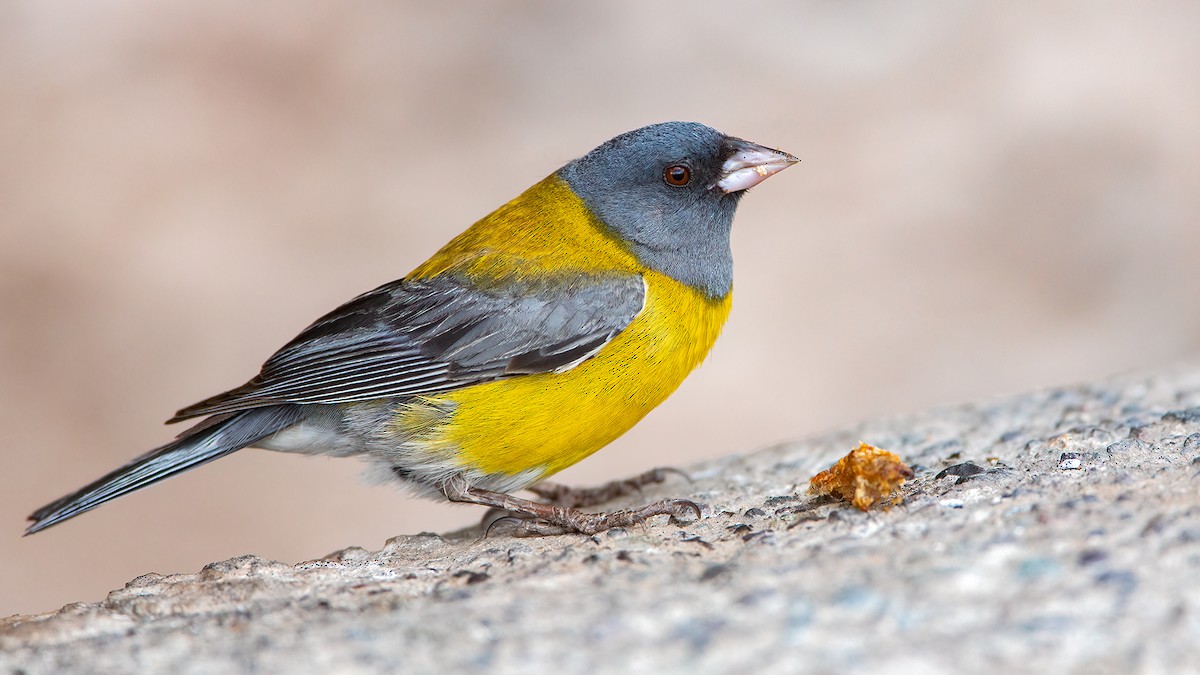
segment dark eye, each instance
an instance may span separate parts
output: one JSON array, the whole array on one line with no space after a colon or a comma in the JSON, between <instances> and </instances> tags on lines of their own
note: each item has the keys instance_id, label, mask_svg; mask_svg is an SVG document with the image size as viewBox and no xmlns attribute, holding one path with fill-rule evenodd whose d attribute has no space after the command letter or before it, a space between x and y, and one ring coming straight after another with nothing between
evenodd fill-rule
<instances>
[{"instance_id":1,"label":"dark eye","mask_svg":"<svg viewBox=\"0 0 1200 675\"><path fill-rule=\"evenodd\" d=\"M691 180L691 169L685 165L672 165L664 170L664 180L669 184L673 186L686 186Z\"/></svg>"}]
</instances>

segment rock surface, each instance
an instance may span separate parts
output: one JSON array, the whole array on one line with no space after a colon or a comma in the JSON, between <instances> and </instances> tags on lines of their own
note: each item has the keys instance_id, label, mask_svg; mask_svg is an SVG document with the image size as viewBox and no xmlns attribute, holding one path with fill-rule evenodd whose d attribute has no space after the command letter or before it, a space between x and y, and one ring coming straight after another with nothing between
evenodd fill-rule
<instances>
[{"instance_id":1,"label":"rock surface","mask_svg":"<svg viewBox=\"0 0 1200 675\"><path fill-rule=\"evenodd\" d=\"M654 521L648 526L590 536L518 538L472 531L397 537L379 551L350 549L294 566L249 556L211 564L196 574L139 577L98 604L73 604L53 613L0 620L0 666L7 672L587 672L1075 672L1168 672L1193 670L1200 664L1200 400L1200 368L1195 366L873 422L837 433L690 467L691 484L675 478L631 502L686 495L707 505L700 522ZM865 514L806 494L806 481L861 440L899 453L916 471L900 507Z\"/></svg>"}]
</instances>

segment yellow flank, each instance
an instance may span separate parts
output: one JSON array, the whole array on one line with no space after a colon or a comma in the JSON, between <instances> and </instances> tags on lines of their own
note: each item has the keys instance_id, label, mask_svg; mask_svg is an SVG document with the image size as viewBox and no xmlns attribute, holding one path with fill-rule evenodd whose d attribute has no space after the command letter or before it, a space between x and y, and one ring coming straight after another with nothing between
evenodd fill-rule
<instances>
[{"instance_id":1,"label":"yellow flank","mask_svg":"<svg viewBox=\"0 0 1200 675\"><path fill-rule=\"evenodd\" d=\"M449 453L463 468L490 474L512 475L539 468L545 477L578 462L624 433L668 397L707 355L729 314L732 293L715 300L688 286L641 265L592 215L564 182L553 175L462 233L408 278L431 276L452 270L485 284L518 275L525 280L614 271L642 274L647 292L643 311L593 357L564 372L520 376L476 385L442 395L422 397L397 418L397 431L433 454ZM432 411L452 411L439 417Z\"/></svg>"}]
</instances>

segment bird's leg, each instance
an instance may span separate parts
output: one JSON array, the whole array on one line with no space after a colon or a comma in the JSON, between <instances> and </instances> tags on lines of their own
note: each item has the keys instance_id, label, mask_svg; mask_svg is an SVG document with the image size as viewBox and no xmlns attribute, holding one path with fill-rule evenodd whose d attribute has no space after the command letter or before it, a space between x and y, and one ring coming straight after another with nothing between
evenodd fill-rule
<instances>
[{"instance_id":1,"label":"bird's leg","mask_svg":"<svg viewBox=\"0 0 1200 675\"><path fill-rule=\"evenodd\" d=\"M622 510L605 513L586 513L572 508L537 502L471 486L461 474L454 474L440 484L441 491L450 501L476 504L504 510L517 516L516 523L523 532L531 534L552 534L561 532L573 532L592 534L617 527L627 527L641 523L654 516L661 515L679 516L687 512L693 512L697 519L701 517L700 506L688 500L663 500L639 508ZM521 516L533 520L522 520Z\"/></svg>"},{"instance_id":2,"label":"bird's leg","mask_svg":"<svg viewBox=\"0 0 1200 675\"><path fill-rule=\"evenodd\" d=\"M690 482L690 478L682 471L673 468L659 467L627 479L613 481L599 486L587 488L578 488L551 482L541 482L526 489L541 497L551 504L571 508L580 508L608 502L617 498L640 492L642 487L663 482L669 473L682 476Z\"/></svg>"}]
</instances>

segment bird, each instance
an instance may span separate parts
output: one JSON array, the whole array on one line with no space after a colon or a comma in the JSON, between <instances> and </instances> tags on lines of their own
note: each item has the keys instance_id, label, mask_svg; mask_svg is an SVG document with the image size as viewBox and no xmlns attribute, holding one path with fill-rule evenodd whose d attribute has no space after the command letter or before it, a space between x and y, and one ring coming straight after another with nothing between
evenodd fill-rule
<instances>
[{"instance_id":1,"label":"bird","mask_svg":"<svg viewBox=\"0 0 1200 675\"><path fill-rule=\"evenodd\" d=\"M735 210L748 189L799 161L791 154L727 135L697 122L663 122L620 134L565 165L465 230L405 277L363 293L316 320L266 361L258 374L241 386L179 410L167 423L200 420L174 439L30 514L26 535L41 531L112 500L247 447L303 454L365 457L372 471L402 484L415 494L503 510L532 533L593 533L642 523L655 515L702 515L694 501L675 499L607 513L580 510L664 477L661 468L600 488L574 490L543 480L614 441L669 396L706 357L726 321L731 307L733 276L730 236ZM525 489L541 499L512 496Z\"/></svg>"}]
</instances>

